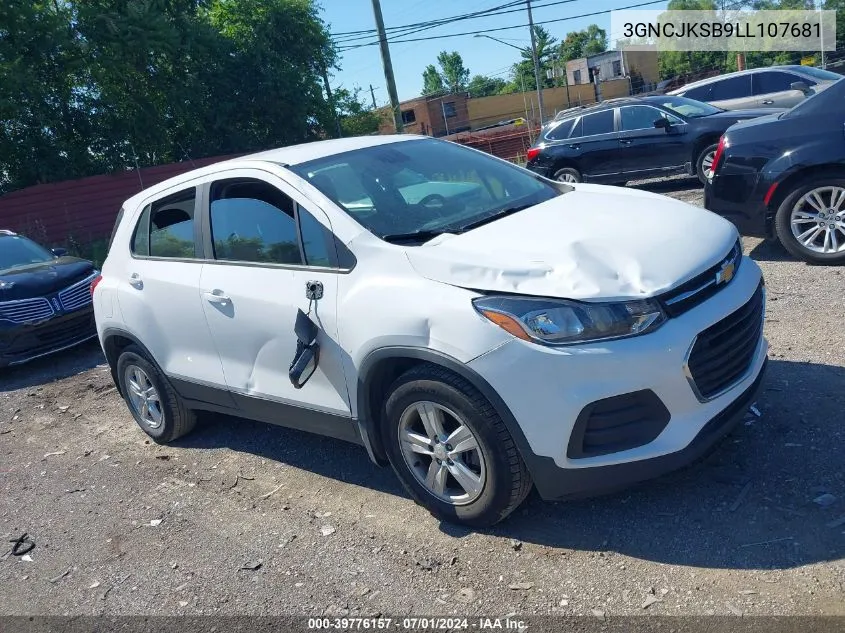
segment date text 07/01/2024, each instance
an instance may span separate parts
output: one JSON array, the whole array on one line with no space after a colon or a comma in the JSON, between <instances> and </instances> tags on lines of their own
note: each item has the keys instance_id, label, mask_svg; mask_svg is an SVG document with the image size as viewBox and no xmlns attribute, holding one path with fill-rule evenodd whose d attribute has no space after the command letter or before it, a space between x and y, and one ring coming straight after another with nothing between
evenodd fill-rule
<instances>
[{"instance_id":1,"label":"date text 07/01/2024","mask_svg":"<svg viewBox=\"0 0 845 633\"><path fill-rule=\"evenodd\" d=\"M351 617L333 618L321 617L323 618L309 618L307 624L308 630L339 630L343 631L360 630L387 630L392 629L415 630L508 630L519 631L525 628L526 624L523 620L509 617L480 617L471 620L467 618L410 617L398 618L388 618L384 617L364 618Z\"/></svg>"}]
</instances>

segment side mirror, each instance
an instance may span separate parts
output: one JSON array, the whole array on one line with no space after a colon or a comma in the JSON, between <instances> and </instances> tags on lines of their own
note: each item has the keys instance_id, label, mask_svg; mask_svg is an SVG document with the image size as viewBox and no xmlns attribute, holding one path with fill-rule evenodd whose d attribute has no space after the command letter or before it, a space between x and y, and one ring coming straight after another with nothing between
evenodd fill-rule
<instances>
[{"instance_id":1,"label":"side mirror","mask_svg":"<svg viewBox=\"0 0 845 633\"><path fill-rule=\"evenodd\" d=\"M790 84L790 89L800 91L807 95L810 91L810 88L805 82L801 81L797 81Z\"/></svg>"},{"instance_id":2,"label":"side mirror","mask_svg":"<svg viewBox=\"0 0 845 633\"><path fill-rule=\"evenodd\" d=\"M289 378L293 386L297 389L302 388L315 372L319 361L319 345L316 341L319 330L318 326L300 309L297 314L294 331L297 337L297 346L295 356L289 367Z\"/></svg>"},{"instance_id":3,"label":"side mirror","mask_svg":"<svg viewBox=\"0 0 845 633\"><path fill-rule=\"evenodd\" d=\"M58 257L62 257L66 255L67 255L67 249L58 247L56 248L50 249L54 256Z\"/></svg>"},{"instance_id":4,"label":"side mirror","mask_svg":"<svg viewBox=\"0 0 845 633\"><path fill-rule=\"evenodd\" d=\"M668 131L668 130L671 125L670 121L668 119L661 117L654 121L653 124L655 128L660 128L664 129Z\"/></svg>"}]
</instances>

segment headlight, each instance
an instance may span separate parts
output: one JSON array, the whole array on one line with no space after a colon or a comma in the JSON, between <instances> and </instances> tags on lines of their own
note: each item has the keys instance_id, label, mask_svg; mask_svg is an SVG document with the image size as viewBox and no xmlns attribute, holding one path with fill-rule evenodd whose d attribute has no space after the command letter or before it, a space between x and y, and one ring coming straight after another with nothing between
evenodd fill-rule
<instances>
[{"instance_id":1,"label":"headlight","mask_svg":"<svg viewBox=\"0 0 845 633\"><path fill-rule=\"evenodd\" d=\"M649 299L612 303L591 303L562 300L501 296L487 296L473 300L474 306L480 314L518 338L547 345L568 345L629 337L644 334L658 328L667 318L657 300Z\"/></svg>"}]
</instances>

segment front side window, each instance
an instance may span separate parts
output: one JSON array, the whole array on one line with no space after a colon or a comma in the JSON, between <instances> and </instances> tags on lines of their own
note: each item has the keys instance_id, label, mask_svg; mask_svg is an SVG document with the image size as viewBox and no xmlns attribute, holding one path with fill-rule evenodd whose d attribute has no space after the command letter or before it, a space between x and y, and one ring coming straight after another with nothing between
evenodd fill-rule
<instances>
[{"instance_id":1,"label":"front side window","mask_svg":"<svg viewBox=\"0 0 845 633\"><path fill-rule=\"evenodd\" d=\"M583 125L582 135L586 137L590 136L610 133L614 132L614 109L609 109L596 113L587 115L582 118L582 127Z\"/></svg>"},{"instance_id":2,"label":"front side window","mask_svg":"<svg viewBox=\"0 0 845 633\"><path fill-rule=\"evenodd\" d=\"M802 81L809 84L807 80L789 73L777 71L767 71L754 74L752 79L753 95L761 95L792 90L791 84L797 82Z\"/></svg>"},{"instance_id":3,"label":"front side window","mask_svg":"<svg viewBox=\"0 0 845 633\"><path fill-rule=\"evenodd\" d=\"M50 251L25 237L16 235L1 235L0 240L0 272L33 264L45 263L54 259L54 255Z\"/></svg>"},{"instance_id":4,"label":"front side window","mask_svg":"<svg viewBox=\"0 0 845 633\"><path fill-rule=\"evenodd\" d=\"M620 109L622 131L627 131L648 129L652 130L655 129L654 122L662 117L662 112L654 108L646 106L625 106Z\"/></svg>"},{"instance_id":5,"label":"front side window","mask_svg":"<svg viewBox=\"0 0 845 633\"><path fill-rule=\"evenodd\" d=\"M527 171L484 154L453 143L431 139L396 142L359 149L307 162L290 168L338 205L366 229L381 237L424 233L460 232L473 223L486 220L505 210L513 211L535 205L559 195L559 189Z\"/></svg>"},{"instance_id":6,"label":"front side window","mask_svg":"<svg viewBox=\"0 0 845 633\"><path fill-rule=\"evenodd\" d=\"M297 265L302 263L293 204L292 200L274 187L261 181L249 179L234 179L215 182L211 188L211 204L210 208L211 232L215 258L219 260Z\"/></svg>"},{"instance_id":7,"label":"front side window","mask_svg":"<svg viewBox=\"0 0 845 633\"><path fill-rule=\"evenodd\" d=\"M711 96L712 92L712 84L708 84L703 86L697 87L684 91L682 98L704 102L712 100Z\"/></svg>"},{"instance_id":8,"label":"front side window","mask_svg":"<svg viewBox=\"0 0 845 633\"><path fill-rule=\"evenodd\" d=\"M724 111L712 105L690 98L673 96L662 96L654 99L659 105L686 118L698 118L712 115Z\"/></svg>"},{"instance_id":9,"label":"front side window","mask_svg":"<svg viewBox=\"0 0 845 633\"><path fill-rule=\"evenodd\" d=\"M749 97L751 94L751 74L746 74L717 81L712 84L713 88L709 100L714 101L721 101Z\"/></svg>"},{"instance_id":10,"label":"front side window","mask_svg":"<svg viewBox=\"0 0 845 633\"><path fill-rule=\"evenodd\" d=\"M196 193L195 187L146 206L136 227L131 244L132 253L136 255L167 258L196 258L196 246L194 230L194 220Z\"/></svg>"}]
</instances>

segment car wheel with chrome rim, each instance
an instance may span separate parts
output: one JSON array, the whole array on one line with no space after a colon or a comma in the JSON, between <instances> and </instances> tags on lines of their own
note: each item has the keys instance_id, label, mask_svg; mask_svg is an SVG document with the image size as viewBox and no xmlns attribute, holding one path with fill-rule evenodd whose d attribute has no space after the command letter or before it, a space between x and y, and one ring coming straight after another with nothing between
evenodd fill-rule
<instances>
[{"instance_id":1,"label":"car wheel with chrome rim","mask_svg":"<svg viewBox=\"0 0 845 633\"><path fill-rule=\"evenodd\" d=\"M439 519L477 527L487 527L506 517L521 503L530 490L532 483L527 470L505 425L487 400L465 379L441 367L424 364L410 370L397 379L390 388L384 411L383 438L391 464L412 498Z\"/></svg>"},{"instance_id":2,"label":"car wheel with chrome rim","mask_svg":"<svg viewBox=\"0 0 845 633\"><path fill-rule=\"evenodd\" d=\"M845 264L845 178L819 177L804 182L791 192L780 204L775 217L775 227L777 235L785 248L794 256L810 263L823 264Z\"/></svg>"},{"instance_id":3,"label":"car wheel with chrome rim","mask_svg":"<svg viewBox=\"0 0 845 633\"><path fill-rule=\"evenodd\" d=\"M116 364L116 373L120 390L138 426L148 435L158 443L168 443L188 433L194 428L196 421L194 412L186 408L183 402L168 381L140 348L134 345L130 345L122 350Z\"/></svg>"},{"instance_id":4,"label":"car wheel with chrome rim","mask_svg":"<svg viewBox=\"0 0 845 633\"><path fill-rule=\"evenodd\" d=\"M570 167L566 167L555 171L553 178L554 180L570 184L582 182L582 175L577 169Z\"/></svg>"}]
</instances>

